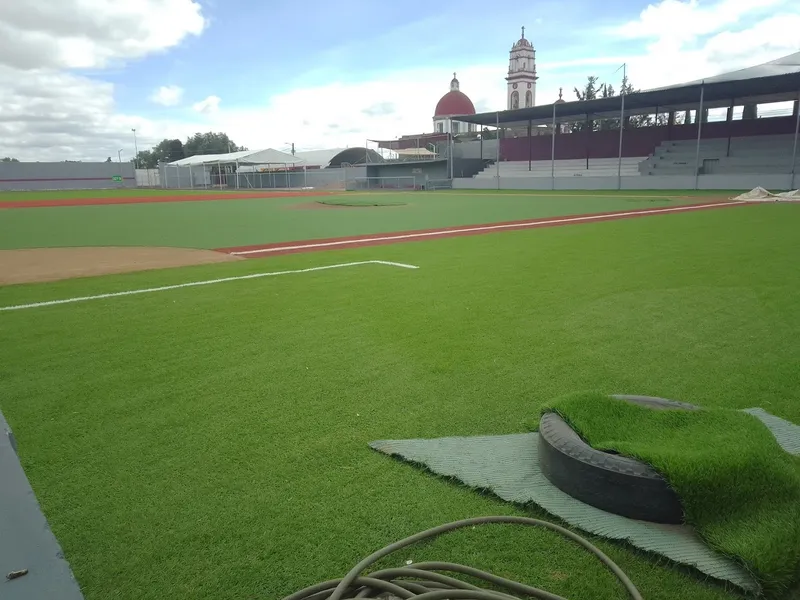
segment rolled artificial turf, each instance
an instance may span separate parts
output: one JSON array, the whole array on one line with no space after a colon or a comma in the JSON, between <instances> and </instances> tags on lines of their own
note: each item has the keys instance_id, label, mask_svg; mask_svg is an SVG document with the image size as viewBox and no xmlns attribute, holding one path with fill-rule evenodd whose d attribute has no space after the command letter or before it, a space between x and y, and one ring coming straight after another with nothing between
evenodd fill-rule
<instances>
[{"instance_id":1,"label":"rolled artificial turf","mask_svg":"<svg viewBox=\"0 0 800 600\"><path fill-rule=\"evenodd\" d=\"M720 552L739 561L754 574L768 596L780 595L797 583L800 572L800 459L784 451L766 427L752 415L730 409L676 410L658 410L614 399L599 393L581 393L560 398L544 406L541 412L556 412L591 446L598 450L611 451L646 462L663 476L678 494L684 510L686 523L692 525L705 541Z\"/></svg>"}]
</instances>

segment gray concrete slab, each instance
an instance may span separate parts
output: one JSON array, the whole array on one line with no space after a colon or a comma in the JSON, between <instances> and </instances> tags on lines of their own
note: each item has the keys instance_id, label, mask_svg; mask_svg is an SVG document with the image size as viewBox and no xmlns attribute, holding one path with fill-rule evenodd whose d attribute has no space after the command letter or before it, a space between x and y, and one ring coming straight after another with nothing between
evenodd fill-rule
<instances>
[{"instance_id":1,"label":"gray concrete slab","mask_svg":"<svg viewBox=\"0 0 800 600\"><path fill-rule=\"evenodd\" d=\"M59 545L46 520L16 454L18 449L8 424L0 411L0 597L4 600L83 600L83 596ZM10 572L28 570L27 574L11 580L6 579Z\"/></svg>"}]
</instances>

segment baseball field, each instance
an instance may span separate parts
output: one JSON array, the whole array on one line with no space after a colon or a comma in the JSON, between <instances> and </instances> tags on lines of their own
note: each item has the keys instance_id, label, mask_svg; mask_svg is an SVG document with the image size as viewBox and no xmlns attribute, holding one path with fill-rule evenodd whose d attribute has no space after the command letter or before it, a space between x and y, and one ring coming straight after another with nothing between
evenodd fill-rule
<instances>
[{"instance_id":1,"label":"baseball field","mask_svg":"<svg viewBox=\"0 0 800 600\"><path fill-rule=\"evenodd\" d=\"M313 583L341 576L363 556L392 541L446 521L487 514L549 516L534 506L513 506L370 451L370 440L523 432L543 402L580 390L659 396L711 407L759 407L800 424L800 205L733 203L721 192L554 192L218 193L134 191L0 193L0 409L15 431L21 463L87 600L187 598L229 599L280 598ZM502 528L464 531L415 549L404 559L462 561L570 598L624 599L624 590L601 564L550 532ZM591 539L626 571L647 600L740 598L737 591L617 543Z\"/></svg>"}]
</instances>

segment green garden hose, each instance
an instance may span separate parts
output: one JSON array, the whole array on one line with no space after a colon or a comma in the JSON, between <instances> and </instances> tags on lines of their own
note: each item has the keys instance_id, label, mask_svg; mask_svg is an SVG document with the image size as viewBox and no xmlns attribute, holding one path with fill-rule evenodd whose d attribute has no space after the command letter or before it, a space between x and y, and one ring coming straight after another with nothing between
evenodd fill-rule
<instances>
[{"instance_id":1,"label":"green garden hose","mask_svg":"<svg viewBox=\"0 0 800 600\"><path fill-rule=\"evenodd\" d=\"M633 600L643 600L641 595L625 573L604 553L584 538L564 528L548 522L531 518L510 516L488 516L462 520L438 526L393 543L375 552L358 563L345 577L320 583L292 594L283 600L372 600L390 598L421 600L518 600L522 597L531 597L546 600L565 600L564 598L537 588L512 581L474 568L447 562L425 562L415 564L411 567L383 569L361 576L365 569L391 553L415 543L461 528L485 524L502 523L542 527L556 532L576 542L599 558L621 582ZM481 588L456 578L441 574L441 571L461 574L479 579L509 592L505 593Z\"/></svg>"}]
</instances>

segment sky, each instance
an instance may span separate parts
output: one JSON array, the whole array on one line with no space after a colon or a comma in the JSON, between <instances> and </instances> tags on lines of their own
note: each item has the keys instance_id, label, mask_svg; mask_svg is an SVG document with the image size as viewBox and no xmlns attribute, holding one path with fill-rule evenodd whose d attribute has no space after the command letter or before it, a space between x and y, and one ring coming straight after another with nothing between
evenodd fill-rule
<instances>
[{"instance_id":1,"label":"sky","mask_svg":"<svg viewBox=\"0 0 800 600\"><path fill-rule=\"evenodd\" d=\"M307 1L300 4L246 0L28 0L0 3L0 155L31 161L132 159L135 135L140 151L165 138L184 138L196 132L221 131L249 149L286 149L294 142L297 151L363 145L369 140L433 131L432 117L437 100L447 91L454 71L479 112L505 109L508 54L523 26L537 53L537 104L550 104L563 86L567 101L591 74L618 87L623 62L633 87L645 89L689 81L765 62L800 50L800 3L796 0L663 0L651 3L633 0L553 0L506 3L460 0L385 2L381 0Z\"/></svg>"}]
</instances>

